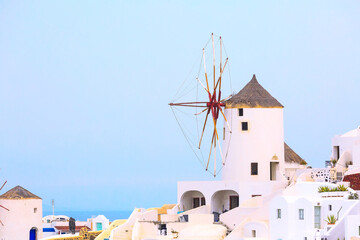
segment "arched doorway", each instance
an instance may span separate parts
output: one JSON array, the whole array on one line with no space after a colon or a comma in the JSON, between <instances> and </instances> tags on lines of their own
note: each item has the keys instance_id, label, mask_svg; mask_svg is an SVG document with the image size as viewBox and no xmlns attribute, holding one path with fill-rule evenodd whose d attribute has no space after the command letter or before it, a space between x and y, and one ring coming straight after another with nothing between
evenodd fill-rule
<instances>
[{"instance_id":1,"label":"arched doorway","mask_svg":"<svg viewBox=\"0 0 360 240\"><path fill-rule=\"evenodd\" d=\"M37 228L34 227L30 230L29 235L29 240L37 240Z\"/></svg>"},{"instance_id":2,"label":"arched doorway","mask_svg":"<svg viewBox=\"0 0 360 240\"><path fill-rule=\"evenodd\" d=\"M180 200L180 208L182 211L186 211L195 208L205 205L206 205L206 201L204 195L199 191L194 190L192 191L188 191L183 194Z\"/></svg>"},{"instance_id":3,"label":"arched doorway","mask_svg":"<svg viewBox=\"0 0 360 240\"><path fill-rule=\"evenodd\" d=\"M214 193L211 200L212 212L223 213L239 206L239 195L236 191L230 190L221 190Z\"/></svg>"}]
</instances>

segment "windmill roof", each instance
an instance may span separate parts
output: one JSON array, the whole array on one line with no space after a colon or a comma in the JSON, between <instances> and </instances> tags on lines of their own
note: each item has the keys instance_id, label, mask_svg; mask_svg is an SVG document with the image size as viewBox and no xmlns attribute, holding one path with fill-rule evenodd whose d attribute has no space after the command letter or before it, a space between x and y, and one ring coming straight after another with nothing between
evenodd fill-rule
<instances>
[{"instance_id":1,"label":"windmill roof","mask_svg":"<svg viewBox=\"0 0 360 240\"><path fill-rule=\"evenodd\" d=\"M263 108L283 108L283 105L277 100L266 90L259 84L256 78L255 73L251 80L240 92L233 96L228 100L226 102L226 106L232 108L230 107L234 107Z\"/></svg>"},{"instance_id":2,"label":"windmill roof","mask_svg":"<svg viewBox=\"0 0 360 240\"><path fill-rule=\"evenodd\" d=\"M41 198L35 195L29 191L20 186L16 186L0 196L0 199L37 199L41 199Z\"/></svg>"},{"instance_id":3,"label":"windmill roof","mask_svg":"<svg viewBox=\"0 0 360 240\"><path fill-rule=\"evenodd\" d=\"M304 160L294 151L284 142L285 161L285 162L290 163L307 164L305 160Z\"/></svg>"}]
</instances>

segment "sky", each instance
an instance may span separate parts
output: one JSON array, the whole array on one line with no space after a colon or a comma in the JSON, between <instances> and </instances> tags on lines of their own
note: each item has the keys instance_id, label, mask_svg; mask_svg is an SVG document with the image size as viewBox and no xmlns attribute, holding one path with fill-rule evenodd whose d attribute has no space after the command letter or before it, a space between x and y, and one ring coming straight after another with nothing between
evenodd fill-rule
<instances>
[{"instance_id":1,"label":"sky","mask_svg":"<svg viewBox=\"0 0 360 240\"><path fill-rule=\"evenodd\" d=\"M202 48L212 32L223 37L229 59L233 89L238 92L255 74L262 86L284 105L284 121L285 141L313 167L322 167L331 154L331 138L360 126L359 96L360 82L360 1L129 1L0 1L0 182L8 181L1 194L19 184L42 198L44 211L50 209L51 199L55 199L55 210L130 210L136 207L154 207L177 202L177 181L192 180L214 180L203 169L188 146L168 105L193 65L198 63Z\"/></svg>"}]
</instances>

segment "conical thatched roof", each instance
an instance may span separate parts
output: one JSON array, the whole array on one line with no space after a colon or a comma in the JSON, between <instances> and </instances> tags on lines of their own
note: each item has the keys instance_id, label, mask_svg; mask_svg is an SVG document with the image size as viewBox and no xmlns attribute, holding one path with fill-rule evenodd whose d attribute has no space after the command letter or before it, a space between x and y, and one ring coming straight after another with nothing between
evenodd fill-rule
<instances>
[{"instance_id":1,"label":"conical thatched roof","mask_svg":"<svg viewBox=\"0 0 360 240\"><path fill-rule=\"evenodd\" d=\"M20 186L16 186L0 196L0 199L15 199L13 200L20 199L41 199L41 198L35 195L29 191Z\"/></svg>"},{"instance_id":2,"label":"conical thatched roof","mask_svg":"<svg viewBox=\"0 0 360 240\"><path fill-rule=\"evenodd\" d=\"M304 160L295 152L284 142L285 161L285 162L290 163L296 163L300 164L305 165L307 164L305 160Z\"/></svg>"},{"instance_id":3,"label":"conical thatched roof","mask_svg":"<svg viewBox=\"0 0 360 240\"><path fill-rule=\"evenodd\" d=\"M231 108L258 108L283 108L283 105L279 102L266 90L259 84L256 78L255 73L251 80L239 93L233 96L233 97L226 101L226 107Z\"/></svg>"}]
</instances>

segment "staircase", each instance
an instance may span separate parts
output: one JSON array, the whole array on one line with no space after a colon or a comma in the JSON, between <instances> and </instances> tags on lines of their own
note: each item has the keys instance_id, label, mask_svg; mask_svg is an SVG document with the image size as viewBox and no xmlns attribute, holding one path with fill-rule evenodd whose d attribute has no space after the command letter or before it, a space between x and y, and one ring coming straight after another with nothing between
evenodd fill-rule
<instances>
[{"instance_id":1,"label":"staircase","mask_svg":"<svg viewBox=\"0 0 360 240\"><path fill-rule=\"evenodd\" d=\"M231 232L230 228L224 223L220 221L218 222L214 222L214 224L217 224L223 226L227 229L226 236L230 234Z\"/></svg>"}]
</instances>

